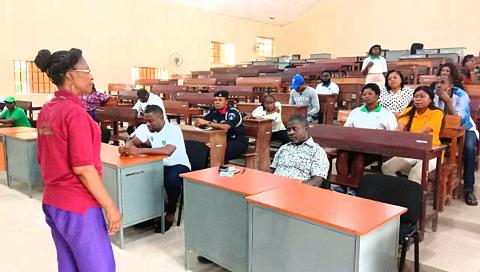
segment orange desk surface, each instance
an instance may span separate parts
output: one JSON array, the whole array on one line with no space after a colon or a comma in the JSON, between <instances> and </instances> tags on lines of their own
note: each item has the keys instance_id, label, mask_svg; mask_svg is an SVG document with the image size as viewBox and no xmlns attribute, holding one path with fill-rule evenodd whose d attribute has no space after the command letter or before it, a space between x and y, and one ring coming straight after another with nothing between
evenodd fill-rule
<instances>
[{"instance_id":1,"label":"orange desk surface","mask_svg":"<svg viewBox=\"0 0 480 272\"><path fill-rule=\"evenodd\" d=\"M149 155L127 156L121 156L118 151L118 146L115 146L102 143L101 148L101 161L107 164L118 167L126 167L158 160L161 160L169 156L163 155Z\"/></svg>"},{"instance_id":2,"label":"orange desk surface","mask_svg":"<svg viewBox=\"0 0 480 272\"><path fill-rule=\"evenodd\" d=\"M180 175L181 177L218 188L238 193L247 196L256 194L279 187L280 186L291 183L301 183L301 181L279 176L269 173L253 169L247 168L246 167L242 174L242 171L236 174L232 177L222 177L219 175L218 166L193 172L188 172ZM238 169L244 170L244 167L235 166Z\"/></svg>"},{"instance_id":3,"label":"orange desk surface","mask_svg":"<svg viewBox=\"0 0 480 272\"><path fill-rule=\"evenodd\" d=\"M19 140L26 141L36 141L38 136L36 130L32 131L24 131L13 133L5 134L6 137L14 138Z\"/></svg>"},{"instance_id":4,"label":"orange desk surface","mask_svg":"<svg viewBox=\"0 0 480 272\"><path fill-rule=\"evenodd\" d=\"M247 201L262 206L314 222L357 235L365 235L408 210L405 208L347 195L319 188L304 184L289 184L284 186L252 196L246 197Z\"/></svg>"},{"instance_id":5,"label":"orange desk surface","mask_svg":"<svg viewBox=\"0 0 480 272\"><path fill-rule=\"evenodd\" d=\"M13 133L24 132L36 132L36 128L26 127L3 127L5 128L0 128L0 135L15 134Z\"/></svg>"}]
</instances>

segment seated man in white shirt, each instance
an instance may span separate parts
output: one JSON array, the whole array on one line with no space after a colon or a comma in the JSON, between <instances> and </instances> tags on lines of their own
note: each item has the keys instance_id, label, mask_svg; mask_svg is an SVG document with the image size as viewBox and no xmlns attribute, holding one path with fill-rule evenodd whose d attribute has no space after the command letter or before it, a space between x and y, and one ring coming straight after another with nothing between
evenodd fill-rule
<instances>
[{"instance_id":1,"label":"seated man in white shirt","mask_svg":"<svg viewBox=\"0 0 480 272\"><path fill-rule=\"evenodd\" d=\"M319 84L318 84L316 88L317 94L322 95L328 95L332 94L337 95L339 94L339 88L337 84L331 81L331 72L327 71L323 71L321 75L321 80L323 81Z\"/></svg>"},{"instance_id":2,"label":"seated man in white shirt","mask_svg":"<svg viewBox=\"0 0 480 272\"><path fill-rule=\"evenodd\" d=\"M272 170L274 174L301 180L305 183L315 186L320 186L327 177L329 168L329 162L326 153L322 147L313 141L309 134L308 127L309 129L307 118L301 115L294 115L289 118L287 127L287 131L291 142L281 146L277 152L271 165Z\"/></svg>"},{"instance_id":3,"label":"seated man in white shirt","mask_svg":"<svg viewBox=\"0 0 480 272\"><path fill-rule=\"evenodd\" d=\"M138 114L139 117L143 117L144 112L147 105L156 105L160 107L163 111L164 115L163 117L166 123L167 122L168 122L165 109L163 102L163 100L157 95L153 93L148 92L146 89L142 88L137 91L137 96L138 100L132 108L136 110ZM130 135L136 127L142 123L142 122L138 123L135 123L128 127L126 132Z\"/></svg>"},{"instance_id":4,"label":"seated man in white shirt","mask_svg":"<svg viewBox=\"0 0 480 272\"><path fill-rule=\"evenodd\" d=\"M162 155L167 155L170 157L163 159L164 169L164 186L167 193L168 199L166 207L165 232L171 227L174 221L176 208L178 200L181 194L183 179L178 175L190 171L191 166L187 155L183 136L180 128L173 124L165 122L163 109L156 105L147 105L145 109L144 115L146 123L139 126L134 132L131 139L127 141L126 146L119 146L119 153L122 155L137 155L141 154ZM161 226L158 225L155 232L161 232ZM144 149L143 146L150 146Z\"/></svg>"}]
</instances>

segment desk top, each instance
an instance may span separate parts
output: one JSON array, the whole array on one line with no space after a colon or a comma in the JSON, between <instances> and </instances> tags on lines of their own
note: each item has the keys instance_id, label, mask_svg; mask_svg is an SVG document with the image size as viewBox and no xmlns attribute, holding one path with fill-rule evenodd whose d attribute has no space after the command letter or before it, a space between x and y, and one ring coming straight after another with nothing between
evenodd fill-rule
<instances>
[{"instance_id":1,"label":"desk top","mask_svg":"<svg viewBox=\"0 0 480 272\"><path fill-rule=\"evenodd\" d=\"M249 168L245 168L236 166L234 167L241 169L241 171L232 177L221 177L219 174L218 167L214 167L197 171L184 173L180 175L181 177L218 188L238 193L247 196L256 194L288 184L293 183L301 183L301 181L279 176L269 173Z\"/></svg>"},{"instance_id":2,"label":"desk top","mask_svg":"<svg viewBox=\"0 0 480 272\"><path fill-rule=\"evenodd\" d=\"M36 129L33 131L22 131L14 133L5 134L6 137L14 138L18 140L25 141L36 141L38 136L37 133Z\"/></svg>"},{"instance_id":3,"label":"desk top","mask_svg":"<svg viewBox=\"0 0 480 272\"><path fill-rule=\"evenodd\" d=\"M259 194L247 197L247 201L253 203L297 217L306 219L314 222L357 235L365 235L396 217L406 212L406 208L395 206L357 197L350 196L304 184L290 184Z\"/></svg>"},{"instance_id":4,"label":"desk top","mask_svg":"<svg viewBox=\"0 0 480 272\"><path fill-rule=\"evenodd\" d=\"M14 134L20 132L36 132L36 128L26 127L2 127L4 128L0 128L0 135Z\"/></svg>"},{"instance_id":5,"label":"desk top","mask_svg":"<svg viewBox=\"0 0 480 272\"><path fill-rule=\"evenodd\" d=\"M101 146L101 159L103 163L116 167L125 167L137 165L150 162L155 161L161 160L169 156L163 155L150 155L128 156L121 156L118 151L118 146L115 146L102 143Z\"/></svg>"},{"instance_id":6,"label":"desk top","mask_svg":"<svg viewBox=\"0 0 480 272\"><path fill-rule=\"evenodd\" d=\"M227 130L219 129L206 129L208 130L201 129L195 126L191 125L177 124L177 125L184 133L187 132L201 133L206 134L204 133L213 134L225 134L226 136Z\"/></svg>"}]
</instances>

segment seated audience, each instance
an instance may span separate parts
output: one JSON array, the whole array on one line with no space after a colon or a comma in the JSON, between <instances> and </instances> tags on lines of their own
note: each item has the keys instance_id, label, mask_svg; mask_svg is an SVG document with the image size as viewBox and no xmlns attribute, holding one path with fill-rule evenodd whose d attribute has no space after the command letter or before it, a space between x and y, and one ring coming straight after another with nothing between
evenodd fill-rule
<instances>
[{"instance_id":1,"label":"seated audience","mask_svg":"<svg viewBox=\"0 0 480 272\"><path fill-rule=\"evenodd\" d=\"M252 113L252 117L257 118L262 118L272 120L272 134L271 139L281 141L282 145L290 141L288 137L287 132L282 120L281 112L282 110L280 102L276 102L274 96L268 94L263 96L261 102L262 105L256 108Z\"/></svg>"},{"instance_id":2,"label":"seated audience","mask_svg":"<svg viewBox=\"0 0 480 272\"><path fill-rule=\"evenodd\" d=\"M476 71L476 67L478 63L473 55L467 55L463 58L462 62L462 66L466 71L466 77L464 80L463 84L465 85L476 84L480 84L480 82L478 78L478 75Z\"/></svg>"},{"instance_id":3,"label":"seated audience","mask_svg":"<svg viewBox=\"0 0 480 272\"><path fill-rule=\"evenodd\" d=\"M91 93L85 94L81 96L81 100L83 101L85 109L90 116L95 120L96 120L96 112L95 112L97 108L103 106L108 99L109 99L109 95L103 93L96 90L95 85L93 85Z\"/></svg>"},{"instance_id":4,"label":"seated audience","mask_svg":"<svg viewBox=\"0 0 480 272\"><path fill-rule=\"evenodd\" d=\"M387 73L387 63L384 57L381 56L381 46L375 43L369 50L368 55L363 61L361 70L363 75L367 75L365 83L375 83L381 87L385 86L385 73Z\"/></svg>"},{"instance_id":5,"label":"seated audience","mask_svg":"<svg viewBox=\"0 0 480 272\"><path fill-rule=\"evenodd\" d=\"M308 122L312 122L317 115L320 109L319 100L316 90L306 84L303 77L299 74L295 74L292 79L292 83L290 87L291 91L289 100L289 104L298 105L303 105L307 106L307 118Z\"/></svg>"},{"instance_id":6,"label":"seated audience","mask_svg":"<svg viewBox=\"0 0 480 272\"><path fill-rule=\"evenodd\" d=\"M131 137L127 142L125 146L120 146L118 150L121 155L138 155L142 154L153 155L165 155L170 156L163 160L164 167L163 171L164 175L164 186L167 193L168 200L166 205L165 232L171 227L174 221L177 203L181 193L183 181L179 175L186 172L190 171L191 166L188 158L182 133L180 128L173 124L165 122L163 110L157 105L147 105L144 112L145 120L145 124L140 125L134 132ZM161 232L161 227L159 224L154 232Z\"/></svg>"},{"instance_id":7,"label":"seated audience","mask_svg":"<svg viewBox=\"0 0 480 272\"><path fill-rule=\"evenodd\" d=\"M393 113L397 118L401 112L407 108L412 101L413 97L413 92L414 90L407 86L405 86L403 74L397 70L391 70L386 74L387 82L384 87L382 87L379 99L379 103L387 110Z\"/></svg>"},{"instance_id":8,"label":"seated audience","mask_svg":"<svg viewBox=\"0 0 480 272\"><path fill-rule=\"evenodd\" d=\"M333 94L338 95L339 93L339 89L338 85L334 82L331 81L331 72L327 71L323 71L321 75L321 83L317 85L316 90L319 95L325 95Z\"/></svg>"},{"instance_id":9,"label":"seated audience","mask_svg":"<svg viewBox=\"0 0 480 272\"><path fill-rule=\"evenodd\" d=\"M433 135L432 145L436 146L440 144L439 136L443 118L443 112L435 106L433 100L435 95L433 90L427 86L420 86L415 89L413 96L413 106L406 109L402 112L398 120L397 131L406 131L414 133L424 133ZM419 183L421 182L422 168L422 160L398 157L395 157L382 164L382 172L387 175L395 176L398 171L408 173L408 179ZM436 166L436 158L429 161L428 168L428 172L435 170Z\"/></svg>"},{"instance_id":10,"label":"seated audience","mask_svg":"<svg viewBox=\"0 0 480 272\"><path fill-rule=\"evenodd\" d=\"M298 115L294 115L289 118L287 129L288 135L290 142L280 147L275 156L271 165L272 170L276 175L288 177L301 180L305 183L315 186L320 186L327 177L329 168L329 162L326 153L322 147L313 141L309 134L309 125L305 116Z\"/></svg>"},{"instance_id":11,"label":"seated audience","mask_svg":"<svg viewBox=\"0 0 480 272\"><path fill-rule=\"evenodd\" d=\"M394 115L379 104L378 100L380 93L380 88L375 83L369 83L364 86L362 90L362 98L364 102L363 106L355 108L350 114L344 126L348 127L389 130L395 130L397 126L397 121ZM380 156L348 151L339 150L337 153L337 158L336 162L337 174L340 176L346 177L350 175L354 180L360 180L363 174L365 165L368 165L382 158ZM358 183L352 185L357 186Z\"/></svg>"},{"instance_id":12,"label":"seated audience","mask_svg":"<svg viewBox=\"0 0 480 272\"><path fill-rule=\"evenodd\" d=\"M453 78L454 82L454 86L459 88L463 90L465 89L462 82L462 77L460 73L454 64L450 63L441 64L437 72L437 77L441 75L450 76Z\"/></svg>"},{"instance_id":13,"label":"seated audience","mask_svg":"<svg viewBox=\"0 0 480 272\"><path fill-rule=\"evenodd\" d=\"M468 94L463 90L454 86L454 79L450 76L442 75L437 78L435 90L436 94L434 100L435 106L443 110L445 114L457 115L461 117L461 121L462 127L466 129L463 155L464 169L463 173L464 183L464 194L466 205L479 205L474 192L476 158L479 134L474 122L471 117L470 110L470 100Z\"/></svg>"},{"instance_id":14,"label":"seated audience","mask_svg":"<svg viewBox=\"0 0 480 272\"><path fill-rule=\"evenodd\" d=\"M7 109L4 109L0 116L0 123L3 124L10 124L14 127L31 127L31 125L24 110L21 108L16 106L16 100L15 98L10 96L11 97L7 97L4 99L5 107Z\"/></svg>"},{"instance_id":15,"label":"seated audience","mask_svg":"<svg viewBox=\"0 0 480 272\"><path fill-rule=\"evenodd\" d=\"M242 117L236 108L228 106L229 93L225 90L219 90L214 95L214 107L202 118L198 118L195 125L199 127L211 127L215 129L221 129L228 130L227 135L227 145L225 155L225 163L233 159L239 158L242 153L245 153L248 147L248 140L245 135L245 129L242 123Z\"/></svg>"}]
</instances>

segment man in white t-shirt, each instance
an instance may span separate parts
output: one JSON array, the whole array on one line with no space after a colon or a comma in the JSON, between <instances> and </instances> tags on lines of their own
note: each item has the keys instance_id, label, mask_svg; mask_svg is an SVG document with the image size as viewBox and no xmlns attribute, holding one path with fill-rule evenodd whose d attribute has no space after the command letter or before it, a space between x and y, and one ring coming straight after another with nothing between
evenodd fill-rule
<instances>
[{"instance_id":1,"label":"man in white t-shirt","mask_svg":"<svg viewBox=\"0 0 480 272\"><path fill-rule=\"evenodd\" d=\"M163 101L159 96L153 93L151 93L146 90L142 88L137 91L137 97L138 99L136 103L132 108L136 110L140 116L144 114L146 106L149 105L155 105L159 106L162 110L164 114L163 118L167 123L167 117L165 113L165 109Z\"/></svg>"},{"instance_id":2,"label":"man in white t-shirt","mask_svg":"<svg viewBox=\"0 0 480 272\"><path fill-rule=\"evenodd\" d=\"M337 95L339 94L339 88L337 84L331 81L331 72L327 71L323 71L325 72L322 72L321 77L322 83L318 84L316 88L317 94L322 95L328 95L332 94Z\"/></svg>"},{"instance_id":3,"label":"man in white t-shirt","mask_svg":"<svg viewBox=\"0 0 480 272\"><path fill-rule=\"evenodd\" d=\"M180 128L173 124L165 122L163 117L164 113L162 109L156 105L147 105L144 112L145 124L140 125L134 132L131 137L127 142L125 146L119 146L119 153L122 155L137 155L141 154L160 155L165 155L170 156L163 160L164 168L164 186L167 192L168 200L166 207L165 232L171 227L175 218L176 205L181 194L182 186L182 178L178 175L190 171L191 167L186 151L185 145L182 133ZM161 232L160 224L158 225L155 232ZM145 148L142 146L150 146Z\"/></svg>"}]
</instances>

